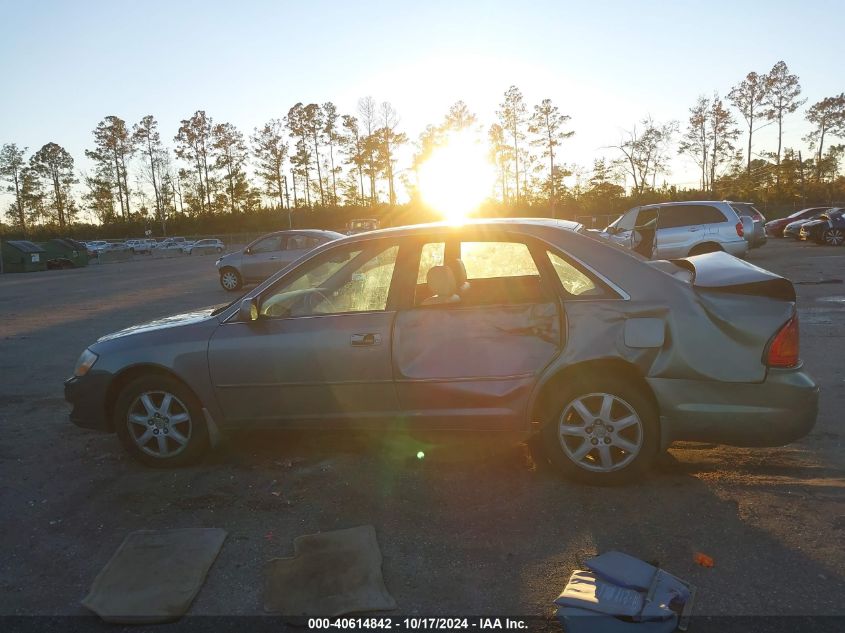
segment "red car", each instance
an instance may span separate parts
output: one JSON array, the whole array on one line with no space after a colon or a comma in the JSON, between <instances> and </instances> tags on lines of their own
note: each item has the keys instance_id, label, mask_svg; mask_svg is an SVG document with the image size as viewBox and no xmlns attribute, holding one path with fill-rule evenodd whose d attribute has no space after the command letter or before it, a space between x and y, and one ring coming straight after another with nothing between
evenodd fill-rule
<instances>
[{"instance_id":1,"label":"red car","mask_svg":"<svg viewBox=\"0 0 845 633\"><path fill-rule=\"evenodd\" d=\"M783 232L787 225L796 221L813 219L832 207L812 207L797 211L786 217L770 221L765 224L765 231L768 236L775 237L784 237Z\"/></svg>"}]
</instances>

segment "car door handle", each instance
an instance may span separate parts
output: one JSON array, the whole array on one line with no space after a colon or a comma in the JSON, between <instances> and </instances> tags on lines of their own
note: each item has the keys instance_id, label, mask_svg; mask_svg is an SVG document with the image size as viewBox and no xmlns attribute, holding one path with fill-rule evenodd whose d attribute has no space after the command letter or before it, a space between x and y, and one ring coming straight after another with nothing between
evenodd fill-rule
<instances>
[{"instance_id":1,"label":"car door handle","mask_svg":"<svg viewBox=\"0 0 845 633\"><path fill-rule=\"evenodd\" d=\"M382 340L382 335L375 333L368 333L364 334L355 334L351 335L350 342L351 346L372 346L381 344Z\"/></svg>"},{"instance_id":2,"label":"car door handle","mask_svg":"<svg viewBox=\"0 0 845 633\"><path fill-rule=\"evenodd\" d=\"M696 232L702 229L700 228L702 227L690 227L689 226L688 231L692 232Z\"/></svg>"}]
</instances>

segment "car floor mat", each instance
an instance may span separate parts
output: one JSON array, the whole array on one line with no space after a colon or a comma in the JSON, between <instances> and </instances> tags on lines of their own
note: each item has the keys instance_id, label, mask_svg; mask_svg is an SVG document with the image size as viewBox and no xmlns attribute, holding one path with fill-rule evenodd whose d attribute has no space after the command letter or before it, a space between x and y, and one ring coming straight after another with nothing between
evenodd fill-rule
<instances>
[{"instance_id":1,"label":"car floor mat","mask_svg":"<svg viewBox=\"0 0 845 633\"><path fill-rule=\"evenodd\" d=\"M143 530L130 533L95 579L88 594L82 601L82 605L99 615L105 621L117 623L148 623L172 621L185 614L203 584L209 569L216 558L226 537L226 531L218 528L186 528L166 530Z\"/></svg>"},{"instance_id":2,"label":"car floor mat","mask_svg":"<svg viewBox=\"0 0 845 633\"><path fill-rule=\"evenodd\" d=\"M293 617L312 616L336 616L348 613L396 609L396 603L385 586L382 574L382 557L373 525L358 527L297 537L294 541L295 556L270 560L265 567L264 607L266 611Z\"/></svg>"}]
</instances>

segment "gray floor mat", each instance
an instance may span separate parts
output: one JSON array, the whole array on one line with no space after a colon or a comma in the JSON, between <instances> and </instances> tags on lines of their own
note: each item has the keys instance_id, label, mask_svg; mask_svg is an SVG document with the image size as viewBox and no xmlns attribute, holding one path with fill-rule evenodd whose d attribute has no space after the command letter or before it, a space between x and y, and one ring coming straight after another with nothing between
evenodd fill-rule
<instances>
[{"instance_id":1,"label":"gray floor mat","mask_svg":"<svg viewBox=\"0 0 845 633\"><path fill-rule=\"evenodd\" d=\"M268 562L265 568L264 609L268 611L288 616L336 616L348 613L396 609L396 603L385 587L382 574L382 557L373 526L368 525L348 529L302 536L294 540L295 555L291 558L275 559Z\"/></svg>"},{"instance_id":2,"label":"gray floor mat","mask_svg":"<svg viewBox=\"0 0 845 633\"><path fill-rule=\"evenodd\" d=\"M184 615L204 582L207 572L219 553L226 535L225 530L214 528L188 528L154 531L143 530L130 533L95 579L87 596L82 600L82 604L99 615L103 620L120 623L159 622L174 620Z\"/></svg>"}]
</instances>

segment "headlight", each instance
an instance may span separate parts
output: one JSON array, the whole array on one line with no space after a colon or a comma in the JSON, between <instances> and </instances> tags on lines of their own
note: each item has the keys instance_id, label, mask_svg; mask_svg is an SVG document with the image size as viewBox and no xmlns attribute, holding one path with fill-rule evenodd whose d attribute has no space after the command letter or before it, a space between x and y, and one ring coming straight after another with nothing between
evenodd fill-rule
<instances>
[{"instance_id":1,"label":"headlight","mask_svg":"<svg viewBox=\"0 0 845 633\"><path fill-rule=\"evenodd\" d=\"M88 372L98 359L98 355L86 349L79 358L74 369L74 376L81 377L88 373Z\"/></svg>"}]
</instances>

